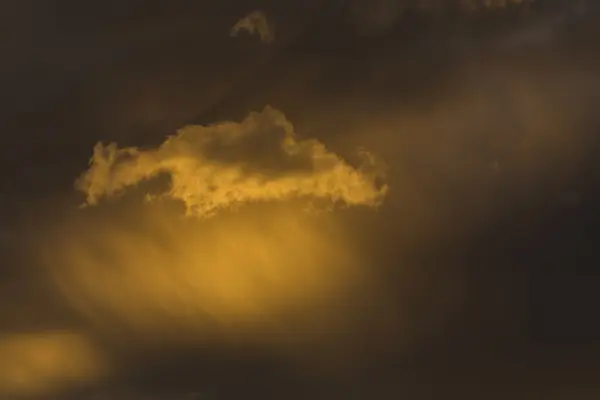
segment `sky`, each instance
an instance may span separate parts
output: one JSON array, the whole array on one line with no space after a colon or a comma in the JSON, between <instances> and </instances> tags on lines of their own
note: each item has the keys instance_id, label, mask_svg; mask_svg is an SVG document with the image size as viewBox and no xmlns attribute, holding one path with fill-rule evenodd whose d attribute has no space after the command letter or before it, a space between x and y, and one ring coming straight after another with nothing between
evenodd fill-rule
<instances>
[{"instance_id":1,"label":"sky","mask_svg":"<svg viewBox=\"0 0 600 400\"><path fill-rule=\"evenodd\" d=\"M135 1L7 0L1 13L2 87L0 169L0 399L399 399L583 399L599 397L600 323L595 316L599 302L600 177L597 153L600 149L600 59L597 48L600 7L592 0L471 1L467 0L309 0Z\"/></svg>"}]
</instances>

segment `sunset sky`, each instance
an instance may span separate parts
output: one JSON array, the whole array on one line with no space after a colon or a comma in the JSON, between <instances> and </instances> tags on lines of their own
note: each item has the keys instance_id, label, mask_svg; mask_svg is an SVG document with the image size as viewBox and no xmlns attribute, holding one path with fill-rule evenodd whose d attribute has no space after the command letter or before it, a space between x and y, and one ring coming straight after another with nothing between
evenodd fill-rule
<instances>
[{"instance_id":1,"label":"sunset sky","mask_svg":"<svg viewBox=\"0 0 600 400\"><path fill-rule=\"evenodd\" d=\"M2 61L0 229L0 400L25 399L173 399L600 399L600 289L600 163L600 4L592 0L203 0L141 1L6 0L0 13Z\"/></svg>"}]
</instances>

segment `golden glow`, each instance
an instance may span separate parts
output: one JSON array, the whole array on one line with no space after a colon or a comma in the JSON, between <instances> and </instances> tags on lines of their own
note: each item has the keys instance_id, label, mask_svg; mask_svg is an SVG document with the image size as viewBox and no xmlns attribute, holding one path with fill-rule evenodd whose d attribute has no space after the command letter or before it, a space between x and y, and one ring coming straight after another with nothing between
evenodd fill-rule
<instances>
[{"instance_id":1,"label":"golden glow","mask_svg":"<svg viewBox=\"0 0 600 400\"><path fill-rule=\"evenodd\" d=\"M97 377L103 373L103 362L93 345L83 336L77 333L69 332L44 332L32 334L17 334L0 336L0 395L34 395L58 389L67 384L80 382Z\"/></svg>"},{"instance_id":2,"label":"golden glow","mask_svg":"<svg viewBox=\"0 0 600 400\"><path fill-rule=\"evenodd\" d=\"M61 227L62 235L49 244L43 253L60 289L76 308L107 333L113 333L120 337L127 331L140 334L135 340L155 342L206 338L216 331L235 336L236 340L258 340L271 343L297 341L304 333L280 331L282 321L294 312L300 318L307 313L317 313L335 298L340 298L359 279L356 254L350 249L341 230L328 215L310 216L291 206L268 205L261 209L251 208L205 220L179 218L162 204L154 204L136 211L126 210L127 216L112 212L111 217L83 214ZM326 328L316 325L309 328L315 332Z\"/></svg>"}]
</instances>

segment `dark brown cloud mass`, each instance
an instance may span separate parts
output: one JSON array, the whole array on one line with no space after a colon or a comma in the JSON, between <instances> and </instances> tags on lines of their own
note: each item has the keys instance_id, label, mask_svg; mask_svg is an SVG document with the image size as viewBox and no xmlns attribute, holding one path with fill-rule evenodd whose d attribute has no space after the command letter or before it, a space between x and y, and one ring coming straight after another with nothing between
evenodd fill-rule
<instances>
[{"instance_id":1,"label":"dark brown cloud mass","mask_svg":"<svg viewBox=\"0 0 600 400\"><path fill-rule=\"evenodd\" d=\"M137 2L48 0L6 4L1 73L4 87L0 241L0 398L156 399L199 398L474 398L597 398L598 326L594 316L597 306L599 201L598 146L600 91L600 65L597 50L599 8L595 2L552 0L518 1L311 1ZM230 38L234 25L273 40L268 45L241 32Z\"/></svg>"}]
</instances>

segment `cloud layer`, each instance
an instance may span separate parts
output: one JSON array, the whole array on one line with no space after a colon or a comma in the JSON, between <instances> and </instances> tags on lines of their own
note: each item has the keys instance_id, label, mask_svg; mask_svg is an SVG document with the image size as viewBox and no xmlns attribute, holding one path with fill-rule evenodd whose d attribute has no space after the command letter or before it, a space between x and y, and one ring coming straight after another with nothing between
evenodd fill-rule
<instances>
[{"instance_id":1,"label":"cloud layer","mask_svg":"<svg viewBox=\"0 0 600 400\"><path fill-rule=\"evenodd\" d=\"M436 12L448 9L460 10L462 12L471 12L485 10L494 10L517 6L523 6L534 3L536 0L351 0L350 5L350 12L353 19L361 29L367 32L377 32L384 31L394 24L405 10L415 9L428 12Z\"/></svg>"}]
</instances>

